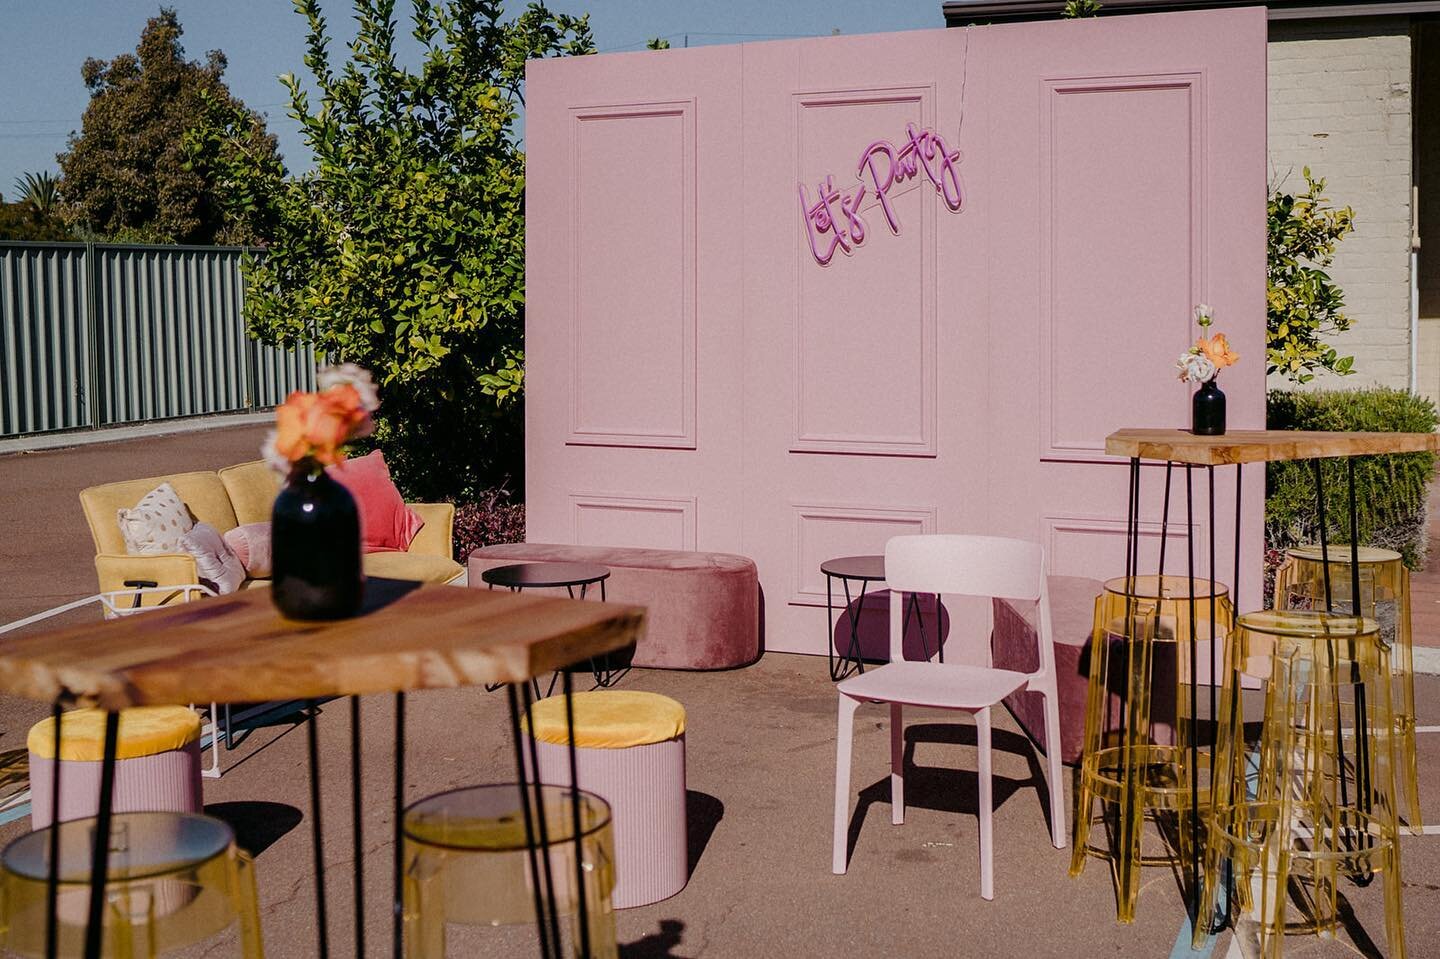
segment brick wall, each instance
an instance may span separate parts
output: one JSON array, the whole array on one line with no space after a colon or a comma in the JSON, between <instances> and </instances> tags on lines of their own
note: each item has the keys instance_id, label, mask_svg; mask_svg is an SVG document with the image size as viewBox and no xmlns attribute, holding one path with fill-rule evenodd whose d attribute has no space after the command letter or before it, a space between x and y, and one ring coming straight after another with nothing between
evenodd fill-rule
<instances>
[{"instance_id":1,"label":"brick wall","mask_svg":"<svg viewBox=\"0 0 1440 959\"><path fill-rule=\"evenodd\" d=\"M1269 47L1268 136L1272 185L1283 182L1288 192L1303 190L1302 168L1308 165L1315 176L1325 178L1333 204L1355 209L1355 230L1341 244L1331 273L1345 292L1352 329L1332 341L1342 355L1354 354L1356 374L1342 380L1318 376L1313 386L1357 386L1376 384L1402 388L1409 386L1411 176L1412 154L1411 39L1406 21L1372 17L1317 25L1272 21ZM1284 385L1273 376L1271 386Z\"/></svg>"}]
</instances>

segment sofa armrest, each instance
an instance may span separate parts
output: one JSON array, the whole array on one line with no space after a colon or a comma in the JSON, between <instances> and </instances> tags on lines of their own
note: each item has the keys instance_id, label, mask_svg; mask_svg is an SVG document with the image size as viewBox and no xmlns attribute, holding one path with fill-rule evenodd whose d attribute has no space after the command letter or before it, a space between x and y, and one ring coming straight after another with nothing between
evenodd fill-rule
<instances>
[{"instance_id":1,"label":"sofa armrest","mask_svg":"<svg viewBox=\"0 0 1440 959\"><path fill-rule=\"evenodd\" d=\"M455 511L453 504L447 503L410 503L409 506L424 520L424 525L412 541L408 549L408 553L435 555L451 560L453 549L453 527Z\"/></svg>"},{"instance_id":2,"label":"sofa armrest","mask_svg":"<svg viewBox=\"0 0 1440 959\"><path fill-rule=\"evenodd\" d=\"M94 558L100 592L124 591L128 582L143 581L152 582L160 586L175 586L199 583L198 571L193 557L187 554L150 554L138 555L101 553ZM172 599L167 593L145 593L143 605L163 605Z\"/></svg>"}]
</instances>

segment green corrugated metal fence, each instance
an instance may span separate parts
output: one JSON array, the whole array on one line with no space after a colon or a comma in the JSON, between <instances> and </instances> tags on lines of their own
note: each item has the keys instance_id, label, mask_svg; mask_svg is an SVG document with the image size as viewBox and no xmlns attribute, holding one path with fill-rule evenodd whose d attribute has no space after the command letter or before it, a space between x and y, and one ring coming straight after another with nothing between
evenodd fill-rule
<instances>
[{"instance_id":1,"label":"green corrugated metal fence","mask_svg":"<svg viewBox=\"0 0 1440 959\"><path fill-rule=\"evenodd\" d=\"M0 437L264 408L277 404L291 389L313 389L315 362L311 351L282 351L248 339L243 328L242 248L160 246L0 241Z\"/></svg>"}]
</instances>

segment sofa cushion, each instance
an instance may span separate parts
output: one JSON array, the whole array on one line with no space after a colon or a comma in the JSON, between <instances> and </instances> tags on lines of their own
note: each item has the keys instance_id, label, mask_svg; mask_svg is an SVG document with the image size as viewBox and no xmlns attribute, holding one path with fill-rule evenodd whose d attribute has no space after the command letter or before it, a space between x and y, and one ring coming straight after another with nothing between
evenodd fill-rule
<instances>
[{"instance_id":1,"label":"sofa cushion","mask_svg":"<svg viewBox=\"0 0 1440 959\"><path fill-rule=\"evenodd\" d=\"M244 525L270 521L274 503L283 478L262 459L218 470L218 476L226 491L232 506L237 524Z\"/></svg>"},{"instance_id":2,"label":"sofa cushion","mask_svg":"<svg viewBox=\"0 0 1440 959\"><path fill-rule=\"evenodd\" d=\"M180 538L180 546L194 558L201 583L209 586L222 596L234 592L247 577L244 566L213 527L205 523L196 523L193 528Z\"/></svg>"},{"instance_id":3,"label":"sofa cushion","mask_svg":"<svg viewBox=\"0 0 1440 959\"><path fill-rule=\"evenodd\" d=\"M406 551L424 522L406 503L391 478L382 453L376 450L365 456L347 460L326 468L329 475L346 487L354 499L360 516L363 552Z\"/></svg>"},{"instance_id":4,"label":"sofa cushion","mask_svg":"<svg viewBox=\"0 0 1440 959\"><path fill-rule=\"evenodd\" d=\"M247 576L251 578L267 578L271 575L273 567L271 525L268 521L240 525L224 534L224 541L241 563Z\"/></svg>"},{"instance_id":5,"label":"sofa cushion","mask_svg":"<svg viewBox=\"0 0 1440 959\"><path fill-rule=\"evenodd\" d=\"M124 540L116 519L118 510L131 508L147 493L163 482L170 482L194 520L208 523L223 533L238 524L224 485L215 472L191 472L111 483L88 488L80 492L81 503L96 546L96 552L102 554L122 554L127 552Z\"/></svg>"},{"instance_id":6,"label":"sofa cushion","mask_svg":"<svg viewBox=\"0 0 1440 959\"><path fill-rule=\"evenodd\" d=\"M182 539L194 526L194 521L174 488L167 482L162 482L143 496L133 507L117 509L117 521L128 554L179 553Z\"/></svg>"},{"instance_id":7,"label":"sofa cushion","mask_svg":"<svg viewBox=\"0 0 1440 959\"><path fill-rule=\"evenodd\" d=\"M379 552L366 554L362 558L362 569L366 576L438 583L448 583L464 573L464 567L449 558L427 554L415 554L399 552Z\"/></svg>"}]
</instances>

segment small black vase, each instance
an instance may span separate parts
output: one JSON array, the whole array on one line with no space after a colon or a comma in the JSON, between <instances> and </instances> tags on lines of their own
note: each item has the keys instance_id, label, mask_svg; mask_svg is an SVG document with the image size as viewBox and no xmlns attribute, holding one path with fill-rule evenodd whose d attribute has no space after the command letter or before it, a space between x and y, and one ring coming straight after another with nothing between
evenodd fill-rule
<instances>
[{"instance_id":1,"label":"small black vase","mask_svg":"<svg viewBox=\"0 0 1440 959\"><path fill-rule=\"evenodd\" d=\"M288 618L303 620L330 620L351 617L360 611L363 595L359 514L351 493L316 464L303 463L293 468L272 509L272 598L279 611Z\"/></svg>"},{"instance_id":2,"label":"small black vase","mask_svg":"<svg viewBox=\"0 0 1440 959\"><path fill-rule=\"evenodd\" d=\"M1222 435L1226 432L1226 396L1217 386L1215 380L1211 379L1203 384L1192 398L1192 432L1197 435L1213 436Z\"/></svg>"}]
</instances>

